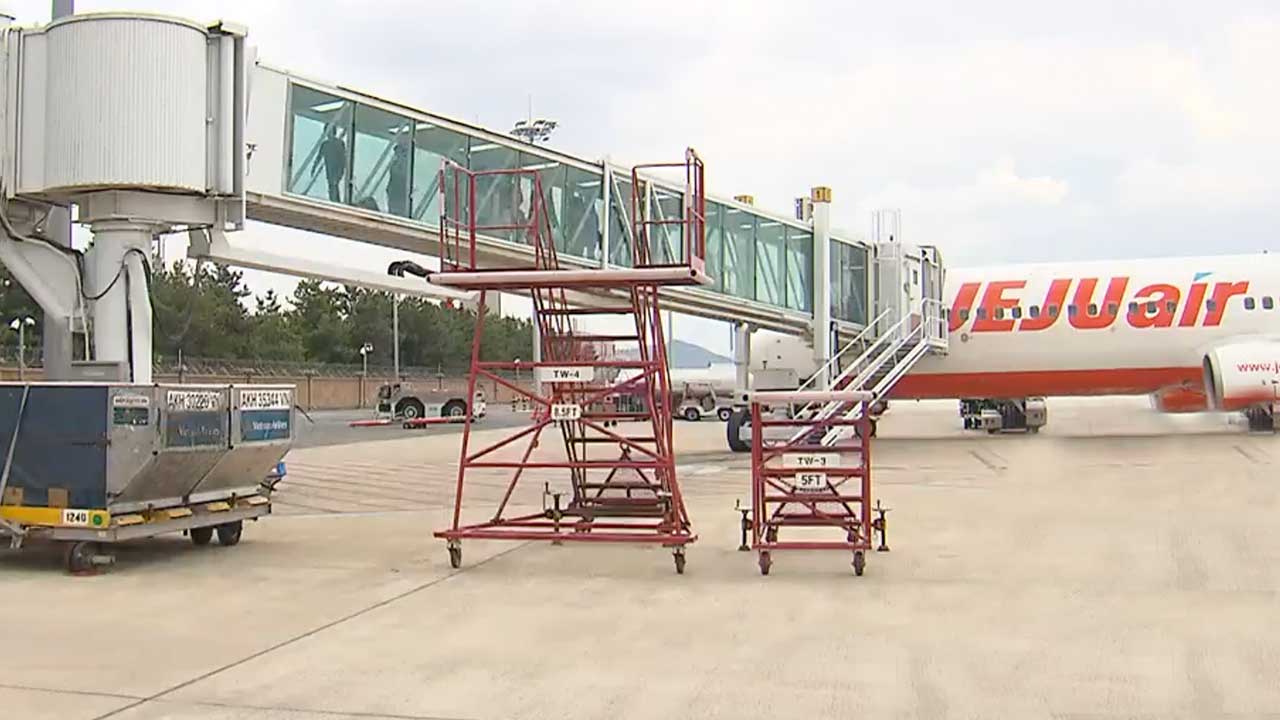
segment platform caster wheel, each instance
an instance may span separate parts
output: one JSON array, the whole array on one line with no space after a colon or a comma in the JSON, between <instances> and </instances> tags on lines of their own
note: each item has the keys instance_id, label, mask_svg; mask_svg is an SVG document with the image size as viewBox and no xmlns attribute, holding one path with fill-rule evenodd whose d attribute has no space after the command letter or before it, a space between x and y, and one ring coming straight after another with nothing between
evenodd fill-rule
<instances>
[{"instance_id":1,"label":"platform caster wheel","mask_svg":"<svg viewBox=\"0 0 1280 720\"><path fill-rule=\"evenodd\" d=\"M225 547L229 547L237 545L240 541L243 529L243 522L238 520L236 521L215 526L219 544Z\"/></svg>"},{"instance_id":2,"label":"platform caster wheel","mask_svg":"<svg viewBox=\"0 0 1280 720\"><path fill-rule=\"evenodd\" d=\"M854 571L856 576L863 576L865 567L865 555L863 551L859 550L854 552L853 565Z\"/></svg>"},{"instance_id":3,"label":"platform caster wheel","mask_svg":"<svg viewBox=\"0 0 1280 720\"><path fill-rule=\"evenodd\" d=\"M771 567L771 557L769 552L765 551L759 554L758 561L760 571L762 575L767 576L769 575Z\"/></svg>"},{"instance_id":4,"label":"platform caster wheel","mask_svg":"<svg viewBox=\"0 0 1280 720\"><path fill-rule=\"evenodd\" d=\"M448 549L450 565L453 569L459 569L462 564L462 551L460 546L450 546Z\"/></svg>"},{"instance_id":5,"label":"platform caster wheel","mask_svg":"<svg viewBox=\"0 0 1280 720\"><path fill-rule=\"evenodd\" d=\"M676 573L680 575L684 574L686 562L686 557L683 551L678 551L672 554L673 556Z\"/></svg>"},{"instance_id":6,"label":"platform caster wheel","mask_svg":"<svg viewBox=\"0 0 1280 720\"><path fill-rule=\"evenodd\" d=\"M74 575L88 574L94 571L97 565L110 563L110 559L100 555L99 543L84 541L68 543L64 551L64 561L67 571Z\"/></svg>"},{"instance_id":7,"label":"platform caster wheel","mask_svg":"<svg viewBox=\"0 0 1280 720\"><path fill-rule=\"evenodd\" d=\"M202 527L198 528L191 528L188 532L191 542L196 546L205 546L209 544L213 537L214 531L214 527Z\"/></svg>"}]
</instances>

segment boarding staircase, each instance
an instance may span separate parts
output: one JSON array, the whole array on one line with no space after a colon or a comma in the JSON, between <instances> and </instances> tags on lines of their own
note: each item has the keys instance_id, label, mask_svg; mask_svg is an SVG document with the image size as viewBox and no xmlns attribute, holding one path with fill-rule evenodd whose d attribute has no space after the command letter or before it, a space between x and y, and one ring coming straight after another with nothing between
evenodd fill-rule
<instances>
[{"instance_id":1,"label":"boarding staircase","mask_svg":"<svg viewBox=\"0 0 1280 720\"><path fill-rule=\"evenodd\" d=\"M893 308L886 309L835 354L801 386L800 390L816 389L819 382L827 373L836 372L828 384L829 389L862 391L871 394L870 402L833 401L821 404L811 403L796 410L796 417L819 421L834 418L858 420L866 407L873 407L885 400L898 381L911 370L920 359L931 353L945 353L948 345L948 325L941 299L925 297L895 320ZM854 432L848 425L798 433L793 439L799 439L808 433L807 443L831 447Z\"/></svg>"}]
</instances>

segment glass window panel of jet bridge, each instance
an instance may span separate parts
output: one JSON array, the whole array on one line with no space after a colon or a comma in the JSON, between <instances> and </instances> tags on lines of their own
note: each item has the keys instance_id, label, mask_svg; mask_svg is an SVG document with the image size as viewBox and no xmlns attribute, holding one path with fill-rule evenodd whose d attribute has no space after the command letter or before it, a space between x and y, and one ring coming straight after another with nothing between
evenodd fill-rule
<instances>
[{"instance_id":1,"label":"glass window panel of jet bridge","mask_svg":"<svg viewBox=\"0 0 1280 720\"><path fill-rule=\"evenodd\" d=\"M831 248L832 300L832 313L835 318L865 326L868 320L866 310L867 276L867 253L864 248L840 242L833 242Z\"/></svg>"},{"instance_id":2,"label":"glass window panel of jet bridge","mask_svg":"<svg viewBox=\"0 0 1280 720\"><path fill-rule=\"evenodd\" d=\"M724 291L732 296L749 299L755 299L755 241L756 219L754 215L734 207L726 207L723 224L724 239L723 260Z\"/></svg>"},{"instance_id":3,"label":"glass window panel of jet bridge","mask_svg":"<svg viewBox=\"0 0 1280 720\"><path fill-rule=\"evenodd\" d=\"M843 263L843 249L844 245L832 240L829 255L829 271L830 284L828 300L829 304L829 311L833 319L844 319L842 315L841 301L844 291L845 279L842 271Z\"/></svg>"},{"instance_id":4,"label":"glass window panel of jet bridge","mask_svg":"<svg viewBox=\"0 0 1280 720\"><path fill-rule=\"evenodd\" d=\"M813 290L812 269L813 238L812 233L787 226L786 231L786 306L792 309L806 311L811 310Z\"/></svg>"},{"instance_id":5,"label":"glass window panel of jet bridge","mask_svg":"<svg viewBox=\"0 0 1280 720\"><path fill-rule=\"evenodd\" d=\"M779 306L783 305L783 291L785 280L784 231L785 226L780 222L763 218L758 224L756 238L756 300Z\"/></svg>"},{"instance_id":6,"label":"glass window panel of jet bridge","mask_svg":"<svg viewBox=\"0 0 1280 720\"><path fill-rule=\"evenodd\" d=\"M684 231L681 222L684 218L683 209L683 199L682 194L654 185L652 203L650 209L652 219L660 222L650 226L650 263L660 265L683 264L685 260L683 241Z\"/></svg>"},{"instance_id":7,"label":"glass window panel of jet bridge","mask_svg":"<svg viewBox=\"0 0 1280 720\"><path fill-rule=\"evenodd\" d=\"M414 154L412 164L411 203L412 219L433 226L438 224L440 215L439 195L440 171L445 158L466 167L469 139L467 135L433 125L426 122L417 122L414 136Z\"/></svg>"},{"instance_id":8,"label":"glass window panel of jet bridge","mask_svg":"<svg viewBox=\"0 0 1280 720\"><path fill-rule=\"evenodd\" d=\"M291 140L286 170L286 193L334 202L345 202L349 192L347 173L350 163L350 141L354 104L350 101L300 85L292 85L290 102Z\"/></svg>"},{"instance_id":9,"label":"glass window panel of jet bridge","mask_svg":"<svg viewBox=\"0 0 1280 720\"><path fill-rule=\"evenodd\" d=\"M357 105L355 110L354 141L351 177L351 205L364 209L404 217L409 217L409 182L412 158L412 121L408 118L367 105Z\"/></svg>"},{"instance_id":10,"label":"glass window panel of jet bridge","mask_svg":"<svg viewBox=\"0 0 1280 720\"><path fill-rule=\"evenodd\" d=\"M478 234L527 245L529 240L527 231L514 227L528 225L532 181L511 175L489 175L476 177L476 211ZM474 171L510 169L517 167L518 154L514 149L478 138L472 138L469 152L469 168Z\"/></svg>"},{"instance_id":11,"label":"glass window panel of jet bridge","mask_svg":"<svg viewBox=\"0 0 1280 720\"><path fill-rule=\"evenodd\" d=\"M722 253L725 242L723 223L725 212L725 207L719 203L708 202L706 208L706 254L705 263L706 271L713 282L712 288L719 292L724 292L723 263Z\"/></svg>"},{"instance_id":12,"label":"glass window panel of jet bridge","mask_svg":"<svg viewBox=\"0 0 1280 720\"><path fill-rule=\"evenodd\" d=\"M565 168L561 215L561 234L564 239L563 249L573 256L593 260L600 260L603 198L603 182L601 174L569 166Z\"/></svg>"},{"instance_id":13,"label":"glass window panel of jet bridge","mask_svg":"<svg viewBox=\"0 0 1280 720\"><path fill-rule=\"evenodd\" d=\"M543 199L543 211L547 213L543 230L549 227L557 252L567 252L563 229L563 217L565 197L564 186L565 168L559 163L540 156L522 152L518 154L519 168L537 173L538 184L542 187ZM532 197L535 176L523 174L516 178L520 191L521 200ZM531 222L532 204L529 203L522 208L522 216Z\"/></svg>"},{"instance_id":14,"label":"glass window panel of jet bridge","mask_svg":"<svg viewBox=\"0 0 1280 720\"><path fill-rule=\"evenodd\" d=\"M615 172L611 174L611 181L609 209L610 236L609 265L621 267L632 267L634 262L631 244L632 228L630 220L631 182Z\"/></svg>"}]
</instances>

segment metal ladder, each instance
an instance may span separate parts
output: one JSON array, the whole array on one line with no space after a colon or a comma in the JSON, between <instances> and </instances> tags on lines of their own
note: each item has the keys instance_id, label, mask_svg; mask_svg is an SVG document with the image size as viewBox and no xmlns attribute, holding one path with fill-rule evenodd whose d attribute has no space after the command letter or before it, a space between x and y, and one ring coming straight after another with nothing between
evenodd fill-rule
<instances>
[{"instance_id":1,"label":"metal ladder","mask_svg":"<svg viewBox=\"0 0 1280 720\"><path fill-rule=\"evenodd\" d=\"M941 300L926 297L886 329L875 335L876 329L893 320L891 310L884 311L827 361L821 369L798 388L803 391L814 387L823 374L842 365L841 360L855 352L859 353L834 376L829 385L830 389L861 391L871 393L870 403L834 401L819 405L814 402L795 412L797 417L821 420L838 417L844 420L855 420L861 417L863 409L884 400L897 382L923 357L934 350L946 351L947 343L947 325ZM847 437L852 430L847 427L833 427L819 437L808 438L811 443L830 446ZM800 432L791 439L798 440L806 433Z\"/></svg>"}]
</instances>

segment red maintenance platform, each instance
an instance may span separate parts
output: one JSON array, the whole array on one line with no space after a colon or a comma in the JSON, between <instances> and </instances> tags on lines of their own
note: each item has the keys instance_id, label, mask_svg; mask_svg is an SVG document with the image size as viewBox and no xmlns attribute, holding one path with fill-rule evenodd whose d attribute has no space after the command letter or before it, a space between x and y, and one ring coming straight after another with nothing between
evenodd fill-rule
<instances>
[{"instance_id":1,"label":"red maintenance platform","mask_svg":"<svg viewBox=\"0 0 1280 720\"><path fill-rule=\"evenodd\" d=\"M809 391L759 391L751 393L752 441L752 502L749 526L761 573L768 576L775 551L804 550L839 550L852 552L855 575L863 575L867 551L872 549L872 531L880 533L879 550L886 550L884 508L872 506L870 392L850 390ZM798 412L781 412L781 408L808 404ZM871 513L878 512L880 517L872 521ZM790 537L779 537L784 529Z\"/></svg>"},{"instance_id":2,"label":"red maintenance platform","mask_svg":"<svg viewBox=\"0 0 1280 720\"><path fill-rule=\"evenodd\" d=\"M683 163L639 166L632 171L631 228L632 268L589 269L560 265L541 180L536 169L471 171L447 161L442 170L441 271L430 275L432 284L478 292L479 301L470 367L468 397L481 380L496 383L529 400L533 410L528 424L499 436L496 430L476 435L469 414L465 421L452 524L434 535L446 540L452 567L461 566L461 542L468 539L568 542L652 543L672 548L677 573L685 569L685 546L695 540L676 473L666 342L660 315L660 287L705 284L705 202L702 161L689 149ZM535 308L540 361L518 365L535 370L534 390L523 387L508 377L517 364L483 359L482 348L488 294L499 291L529 295ZM640 169L682 169L686 179L680 216L663 216ZM533 262L522 267L477 267L477 242L499 238L532 246ZM509 222L483 224L476 219L480 203L493 196L515 198ZM497 493L497 507L465 523L464 514L471 516Z\"/></svg>"}]
</instances>

